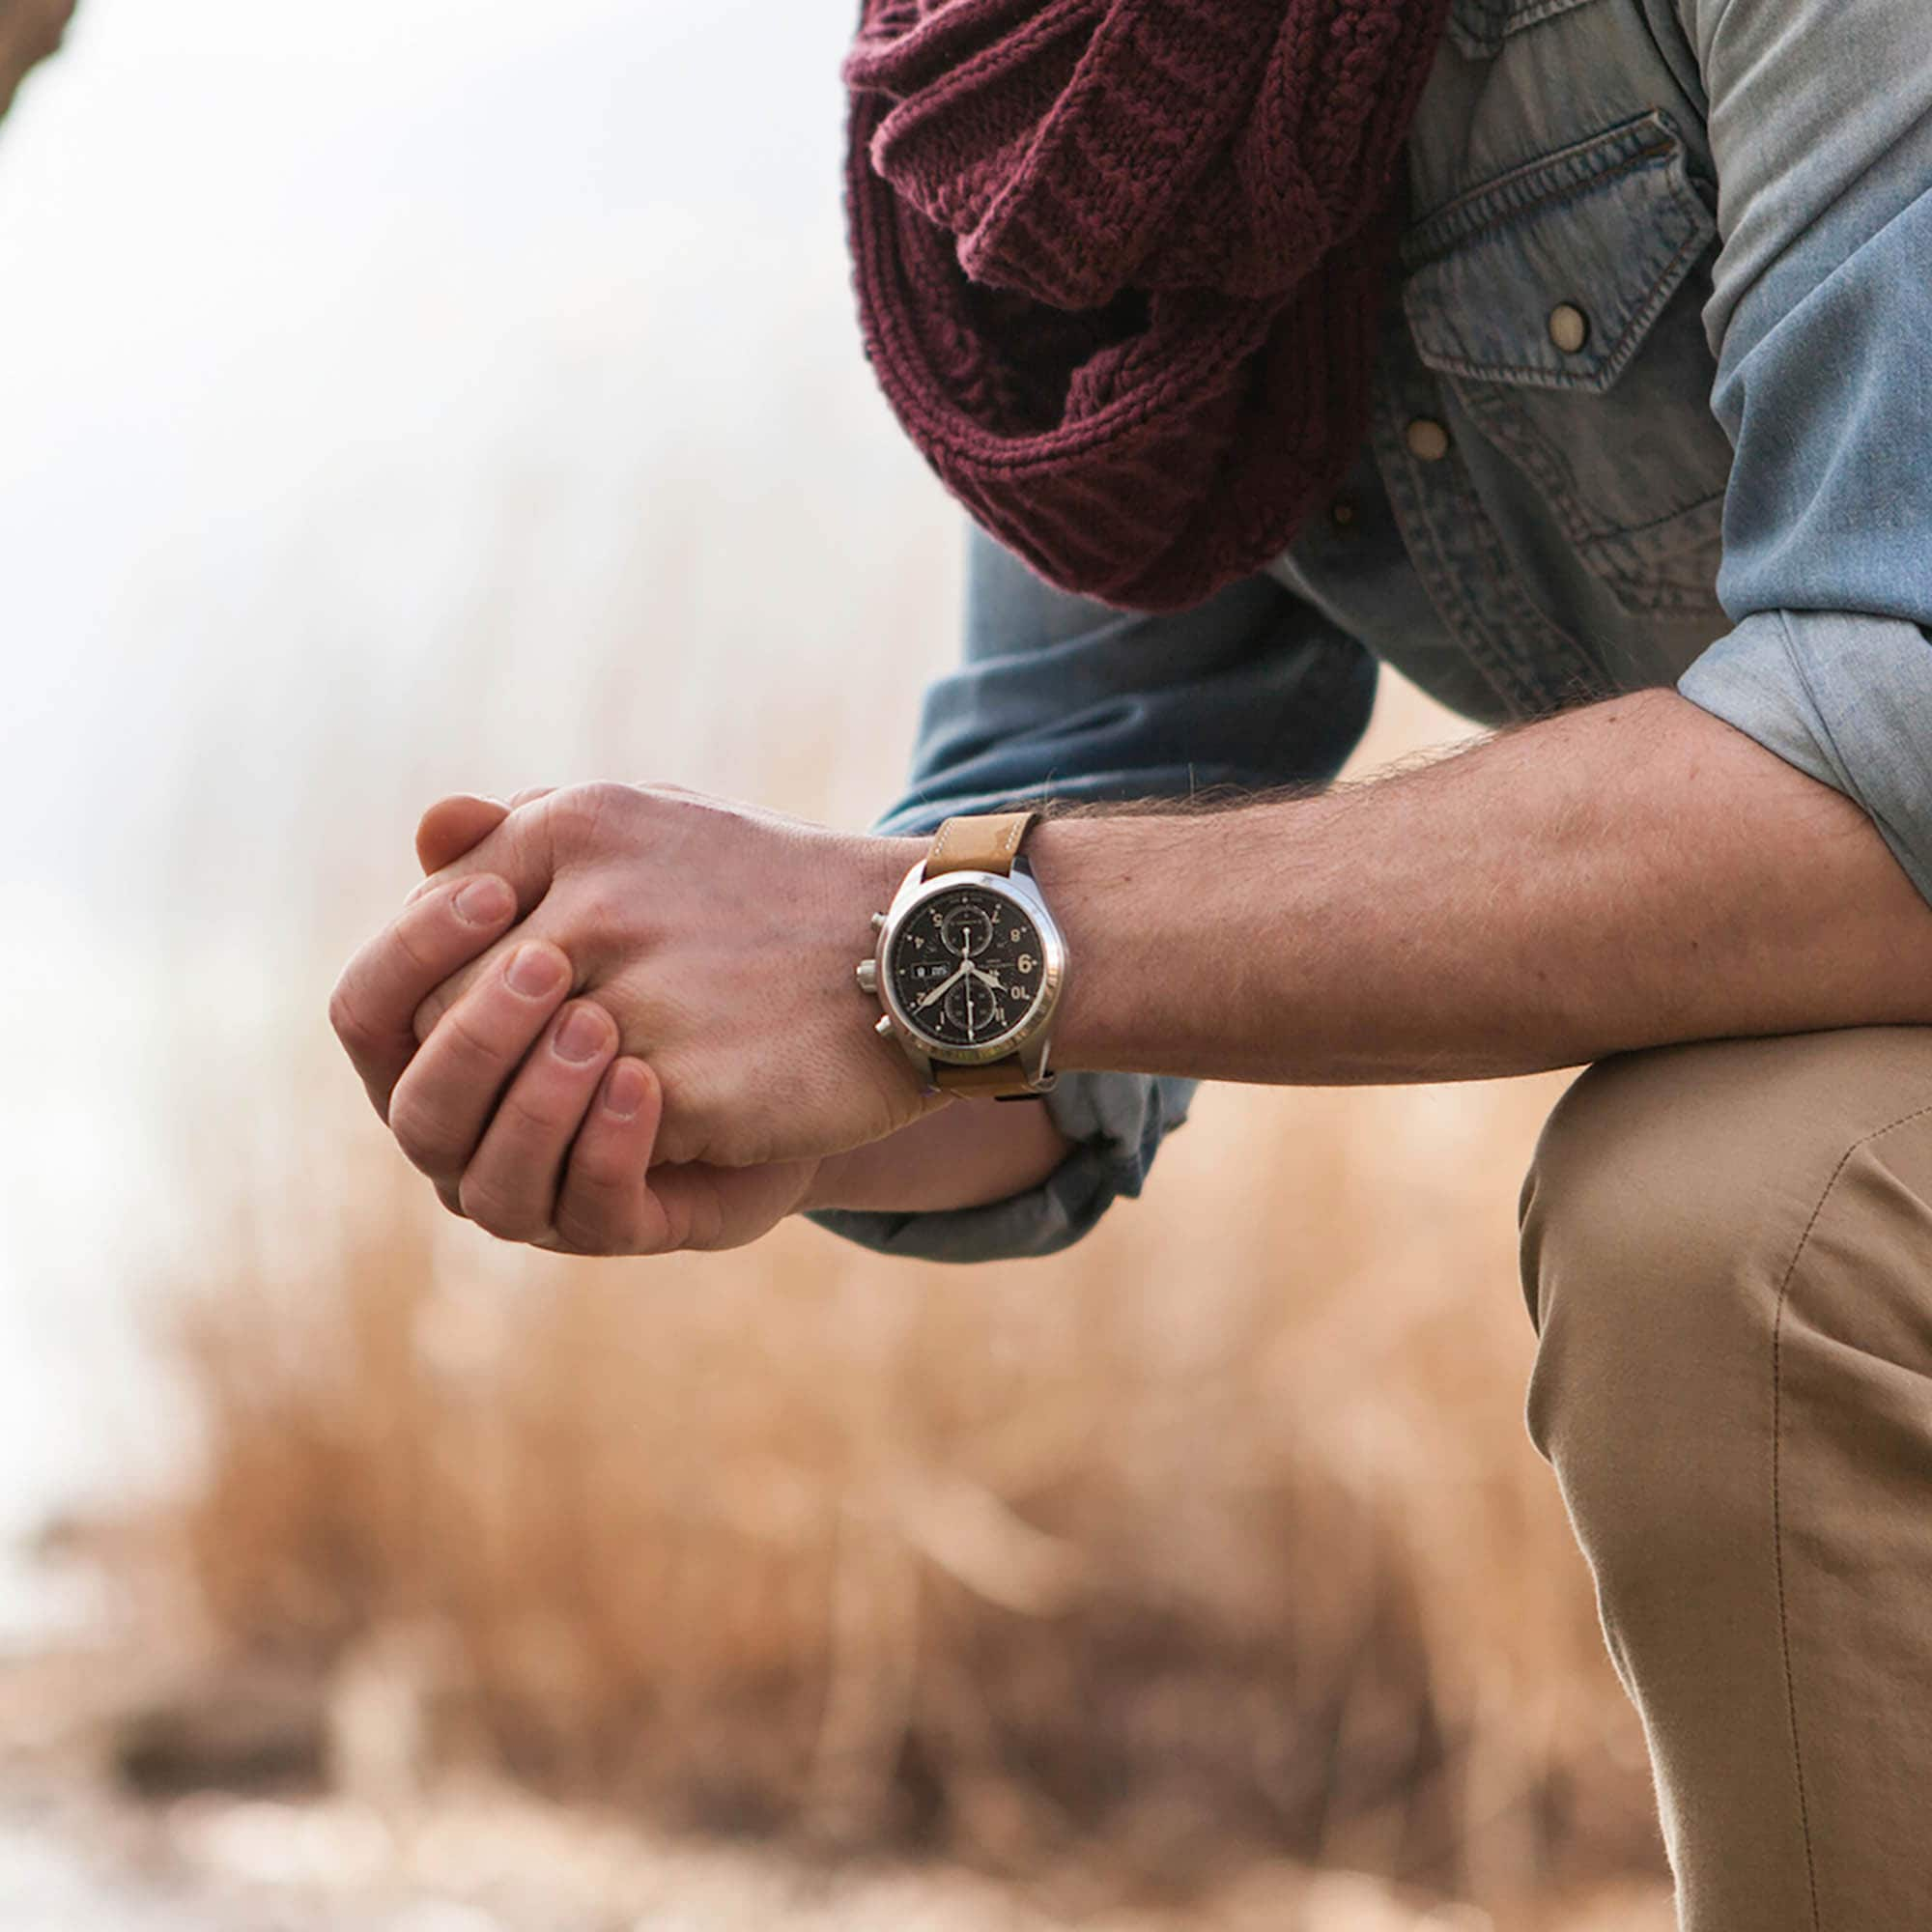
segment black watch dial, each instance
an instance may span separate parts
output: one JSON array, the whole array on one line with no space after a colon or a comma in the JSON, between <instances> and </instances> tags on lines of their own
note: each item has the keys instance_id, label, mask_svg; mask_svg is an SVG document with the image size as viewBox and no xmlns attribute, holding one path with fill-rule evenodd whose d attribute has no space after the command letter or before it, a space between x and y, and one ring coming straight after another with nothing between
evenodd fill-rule
<instances>
[{"instance_id":1,"label":"black watch dial","mask_svg":"<svg viewBox=\"0 0 1932 1932\"><path fill-rule=\"evenodd\" d=\"M1045 979L1044 950L1037 923L1016 902L979 887L968 886L939 893L923 902L896 932L887 966L897 1004L916 1031L940 1045L964 1048L987 1044L1020 1026L1039 1001Z\"/></svg>"}]
</instances>

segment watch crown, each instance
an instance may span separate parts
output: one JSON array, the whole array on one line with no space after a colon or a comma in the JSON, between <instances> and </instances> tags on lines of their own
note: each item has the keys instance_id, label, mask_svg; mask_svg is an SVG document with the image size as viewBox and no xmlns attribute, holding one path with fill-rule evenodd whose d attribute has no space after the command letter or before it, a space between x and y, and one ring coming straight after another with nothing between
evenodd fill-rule
<instances>
[{"instance_id":1,"label":"watch crown","mask_svg":"<svg viewBox=\"0 0 1932 1932\"><path fill-rule=\"evenodd\" d=\"M875 911L870 916L870 923L873 930L878 931L883 929L886 923L887 915L883 912Z\"/></svg>"},{"instance_id":2,"label":"watch crown","mask_svg":"<svg viewBox=\"0 0 1932 1932\"><path fill-rule=\"evenodd\" d=\"M890 1014L883 1014L875 1024L875 1031L883 1037L890 1037L894 1031L894 1025Z\"/></svg>"},{"instance_id":3,"label":"watch crown","mask_svg":"<svg viewBox=\"0 0 1932 1932\"><path fill-rule=\"evenodd\" d=\"M870 994L877 992L878 971L876 960L870 957L860 960L856 967L856 977L860 991Z\"/></svg>"}]
</instances>

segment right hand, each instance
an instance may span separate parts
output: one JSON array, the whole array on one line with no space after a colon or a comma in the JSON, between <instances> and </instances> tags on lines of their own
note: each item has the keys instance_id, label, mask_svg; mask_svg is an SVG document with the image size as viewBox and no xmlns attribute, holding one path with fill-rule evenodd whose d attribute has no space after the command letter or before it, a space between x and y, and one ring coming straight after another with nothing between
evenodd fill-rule
<instances>
[{"instance_id":1,"label":"right hand","mask_svg":"<svg viewBox=\"0 0 1932 1932\"><path fill-rule=\"evenodd\" d=\"M501 1238L578 1255L640 1255L738 1246L756 1238L805 1201L820 1163L810 1159L730 1169L700 1163L650 1165L663 1113L663 1089L645 1061L617 1054L617 1024L593 999L567 1000L572 968L557 948L538 943L521 949L475 980L440 1022L462 1052L419 1056L412 1021L426 992L483 955L515 922L514 898L502 882L483 874L418 888L396 925L405 945L358 954L339 982L330 1009L338 1034L356 1040L373 1071L372 1098L408 1151L448 1208ZM440 801L417 829L417 853L426 872L438 872L497 828L513 807L465 795ZM480 917L458 901L478 887L500 887L497 905ZM510 968L539 968L529 981Z\"/></svg>"}]
</instances>

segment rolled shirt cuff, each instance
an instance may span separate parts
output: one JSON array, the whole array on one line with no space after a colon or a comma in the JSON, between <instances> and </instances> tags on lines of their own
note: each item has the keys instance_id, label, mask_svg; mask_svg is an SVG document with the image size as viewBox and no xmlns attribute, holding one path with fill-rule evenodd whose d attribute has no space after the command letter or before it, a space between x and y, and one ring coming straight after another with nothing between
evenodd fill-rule
<instances>
[{"instance_id":1,"label":"rolled shirt cuff","mask_svg":"<svg viewBox=\"0 0 1932 1932\"><path fill-rule=\"evenodd\" d=\"M1922 896L1932 903L1932 637L1914 622L1847 613L1771 611L1747 616L1733 632L1709 647L1679 679L1679 694L1737 728L1790 764L1851 798L1866 811Z\"/></svg>"},{"instance_id":2,"label":"rolled shirt cuff","mask_svg":"<svg viewBox=\"0 0 1932 1932\"><path fill-rule=\"evenodd\" d=\"M979 1208L934 1212L900 1213L826 1209L808 1214L819 1226L875 1251L895 1256L959 1264L1039 1257L1062 1251L1086 1236L1118 1198L1138 1196L1164 1135L1183 1122L1197 1083L1185 1079L1113 1072L1064 1073L1043 1101L1057 1125L1075 1147L1038 1186Z\"/></svg>"}]
</instances>

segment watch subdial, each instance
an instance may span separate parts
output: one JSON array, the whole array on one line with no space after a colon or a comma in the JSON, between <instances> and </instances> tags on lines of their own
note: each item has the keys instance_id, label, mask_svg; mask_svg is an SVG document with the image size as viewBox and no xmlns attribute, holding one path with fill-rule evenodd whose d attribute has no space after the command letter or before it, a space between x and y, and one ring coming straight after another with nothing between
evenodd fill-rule
<instances>
[{"instance_id":1,"label":"watch subdial","mask_svg":"<svg viewBox=\"0 0 1932 1932\"><path fill-rule=\"evenodd\" d=\"M992 943L994 932L993 919L985 909L972 905L955 906L947 913L941 923L941 941L955 957L975 958L982 954Z\"/></svg>"},{"instance_id":2,"label":"watch subdial","mask_svg":"<svg viewBox=\"0 0 1932 1932\"><path fill-rule=\"evenodd\" d=\"M1004 1021L1004 1012L992 991L981 981L969 973L950 989L943 1003L942 1011L948 1024L969 1039L990 1036L999 1031Z\"/></svg>"}]
</instances>

